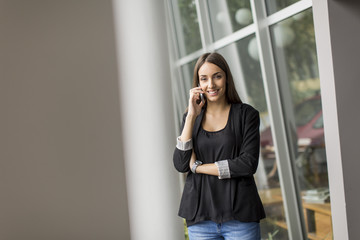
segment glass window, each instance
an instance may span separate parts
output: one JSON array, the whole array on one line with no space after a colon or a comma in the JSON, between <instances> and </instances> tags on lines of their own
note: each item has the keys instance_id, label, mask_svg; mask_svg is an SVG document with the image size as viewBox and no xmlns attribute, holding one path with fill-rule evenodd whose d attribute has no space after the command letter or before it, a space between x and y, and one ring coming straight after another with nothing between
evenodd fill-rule
<instances>
[{"instance_id":1,"label":"glass window","mask_svg":"<svg viewBox=\"0 0 360 240\"><path fill-rule=\"evenodd\" d=\"M249 0L208 0L208 4L209 10L212 29L213 37L215 41L232 33L240 29L253 23L252 13Z\"/></svg>"},{"instance_id":2,"label":"glass window","mask_svg":"<svg viewBox=\"0 0 360 240\"><path fill-rule=\"evenodd\" d=\"M267 218L261 221L261 225L262 239L270 239L269 236L273 239L288 239L288 235L280 184L277 172L276 161L269 120L269 115L267 107L259 60L257 53L257 48L255 35L254 34L247 37L217 51L224 56L227 61L232 72L236 87L243 102L248 103L256 108L260 113L261 123L260 127L261 137L261 151L258 168L255 177L257 186L266 212Z\"/></svg>"},{"instance_id":3,"label":"glass window","mask_svg":"<svg viewBox=\"0 0 360 240\"><path fill-rule=\"evenodd\" d=\"M318 97L313 97L309 99L307 99L300 104L296 105L295 110L295 117L296 127L300 127L304 126L314 118L321 110L322 109L321 104L321 99L319 94Z\"/></svg>"},{"instance_id":4,"label":"glass window","mask_svg":"<svg viewBox=\"0 0 360 240\"><path fill-rule=\"evenodd\" d=\"M173 5L173 10L176 28L179 52L181 57L185 56L193 52L202 48L201 39L200 35L199 24L196 8L195 0L177 0Z\"/></svg>"},{"instance_id":5,"label":"glass window","mask_svg":"<svg viewBox=\"0 0 360 240\"><path fill-rule=\"evenodd\" d=\"M270 15L286 7L291 5L292 4L297 2L301 0L266 0L266 4L267 10L268 15Z\"/></svg>"},{"instance_id":6,"label":"glass window","mask_svg":"<svg viewBox=\"0 0 360 240\"><path fill-rule=\"evenodd\" d=\"M302 199L302 205L304 212L304 220L309 239L332 239L331 214L329 194L327 164L325 150L324 131L323 127L320 86L318 70L312 13L312 9L309 9L283 21L271 27L271 32L280 91L291 155L291 159L299 185L298 190L299 197Z\"/></svg>"},{"instance_id":7,"label":"glass window","mask_svg":"<svg viewBox=\"0 0 360 240\"><path fill-rule=\"evenodd\" d=\"M279 83L281 101L290 155L290 159L296 179L295 183L302 206L304 223L309 239L332 239L331 215L328 182L327 164L325 150L324 132L320 88L312 14L312 9L307 9L292 16L285 20L269 26L271 39L261 39L272 42L276 69L277 79ZM289 239L288 223L285 214L282 192L282 184L279 178L277 162L277 156L275 152L260 65L256 36L253 34L238 41L234 40L227 46L217 50L225 57L229 64L233 74L236 87L243 102L248 103L259 110L261 120L260 131L261 143L259 165L255 177L260 195L264 204L267 218L261 222L262 239ZM254 23L252 15L250 0L207 0L207 9L199 9L209 15L210 25L199 26L195 0L171 0L173 9L172 16L175 23L175 28L177 44L181 58L201 49L214 46L202 46L200 34L200 26L206 31L211 30L214 41L224 38ZM196 59L185 64L177 69L181 72L182 78L174 88L179 92L177 108L180 116L187 105L188 92L192 85L193 71ZM301 0L263 0L266 6L267 14L271 15ZM270 88L268 94L274 94Z\"/></svg>"},{"instance_id":8,"label":"glass window","mask_svg":"<svg viewBox=\"0 0 360 240\"><path fill-rule=\"evenodd\" d=\"M186 93L187 94L192 87L193 79L193 75L195 66L197 59L194 60L182 66L181 68L183 76L184 85ZM190 96L186 96L187 101L189 97Z\"/></svg>"},{"instance_id":9,"label":"glass window","mask_svg":"<svg viewBox=\"0 0 360 240\"><path fill-rule=\"evenodd\" d=\"M323 128L323 118L322 113L321 115L317 120L313 126L314 129L318 129Z\"/></svg>"}]
</instances>

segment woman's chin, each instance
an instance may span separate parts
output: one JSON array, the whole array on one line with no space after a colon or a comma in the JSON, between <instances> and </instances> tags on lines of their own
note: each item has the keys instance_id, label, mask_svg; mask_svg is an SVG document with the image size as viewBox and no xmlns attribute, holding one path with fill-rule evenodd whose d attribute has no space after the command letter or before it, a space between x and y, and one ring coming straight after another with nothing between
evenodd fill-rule
<instances>
[{"instance_id":1,"label":"woman's chin","mask_svg":"<svg viewBox=\"0 0 360 240\"><path fill-rule=\"evenodd\" d=\"M226 99L225 98L224 96L207 96L207 101L210 102L220 102Z\"/></svg>"}]
</instances>

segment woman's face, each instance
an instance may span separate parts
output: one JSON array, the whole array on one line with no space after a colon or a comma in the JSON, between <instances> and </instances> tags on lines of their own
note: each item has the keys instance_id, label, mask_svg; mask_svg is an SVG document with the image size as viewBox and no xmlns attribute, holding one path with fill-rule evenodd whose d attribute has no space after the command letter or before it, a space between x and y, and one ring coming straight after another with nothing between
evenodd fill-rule
<instances>
[{"instance_id":1,"label":"woman's face","mask_svg":"<svg viewBox=\"0 0 360 240\"><path fill-rule=\"evenodd\" d=\"M216 65L208 62L205 62L200 68L198 72L200 86L204 92L208 102L213 102L225 100L226 94L226 75L224 71Z\"/></svg>"}]
</instances>

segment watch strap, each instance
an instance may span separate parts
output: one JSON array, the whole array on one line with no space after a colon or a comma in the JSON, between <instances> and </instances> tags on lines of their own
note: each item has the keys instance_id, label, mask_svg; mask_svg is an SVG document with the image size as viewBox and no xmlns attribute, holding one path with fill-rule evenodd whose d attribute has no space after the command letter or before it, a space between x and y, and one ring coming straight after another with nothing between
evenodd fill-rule
<instances>
[{"instance_id":1,"label":"watch strap","mask_svg":"<svg viewBox=\"0 0 360 240\"><path fill-rule=\"evenodd\" d=\"M200 165L202 165L202 162L198 160L197 159L193 165L192 165L191 169L192 173L196 174L194 173L196 173L196 168Z\"/></svg>"}]
</instances>

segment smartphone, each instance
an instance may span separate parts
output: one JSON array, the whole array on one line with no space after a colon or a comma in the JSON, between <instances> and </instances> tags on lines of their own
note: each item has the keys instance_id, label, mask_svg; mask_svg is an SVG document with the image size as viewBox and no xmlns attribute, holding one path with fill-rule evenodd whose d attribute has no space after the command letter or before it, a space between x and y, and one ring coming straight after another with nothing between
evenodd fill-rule
<instances>
[{"instance_id":1,"label":"smartphone","mask_svg":"<svg viewBox=\"0 0 360 240\"><path fill-rule=\"evenodd\" d=\"M204 101L205 101L203 93L200 93L200 99L197 100L197 104L199 104ZM197 86L200 87L200 85Z\"/></svg>"}]
</instances>

